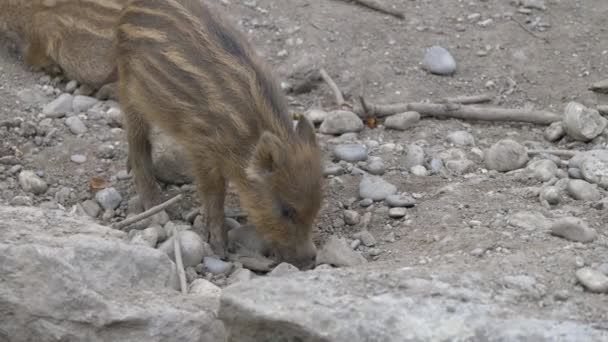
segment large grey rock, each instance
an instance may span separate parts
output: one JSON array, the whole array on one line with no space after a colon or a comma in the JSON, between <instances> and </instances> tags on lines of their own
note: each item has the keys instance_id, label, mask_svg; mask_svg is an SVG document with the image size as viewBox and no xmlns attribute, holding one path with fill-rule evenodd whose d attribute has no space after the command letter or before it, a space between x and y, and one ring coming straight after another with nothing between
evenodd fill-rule
<instances>
[{"instance_id":1,"label":"large grey rock","mask_svg":"<svg viewBox=\"0 0 608 342\"><path fill-rule=\"evenodd\" d=\"M342 134L352 132L357 132L361 131L364 127L363 121L354 113L347 111L339 110L328 113L328 115L319 128L319 132L325 134Z\"/></svg>"},{"instance_id":2,"label":"large grey rock","mask_svg":"<svg viewBox=\"0 0 608 342\"><path fill-rule=\"evenodd\" d=\"M57 118L61 117L68 113L72 112L72 108L73 96L69 94L61 94L60 96L43 107L42 112L44 114L48 117Z\"/></svg>"},{"instance_id":3,"label":"large grey rock","mask_svg":"<svg viewBox=\"0 0 608 342\"><path fill-rule=\"evenodd\" d=\"M502 172L511 171L522 167L528 162L528 156L526 148L522 145L510 139L503 139L494 144L486 151L484 159L487 167L490 169Z\"/></svg>"},{"instance_id":4,"label":"large grey rock","mask_svg":"<svg viewBox=\"0 0 608 342\"><path fill-rule=\"evenodd\" d=\"M18 181L22 189L26 192L30 192L38 195L45 193L48 187L47 183L39 177L37 176L35 172L27 170L23 170L25 171L21 171L18 177Z\"/></svg>"},{"instance_id":5,"label":"large grey rock","mask_svg":"<svg viewBox=\"0 0 608 342\"><path fill-rule=\"evenodd\" d=\"M441 75L449 75L453 74L456 70L456 61L452 56L445 48L438 46L433 46L427 50L422 61L423 68L430 72L434 74Z\"/></svg>"},{"instance_id":6,"label":"large grey rock","mask_svg":"<svg viewBox=\"0 0 608 342\"><path fill-rule=\"evenodd\" d=\"M170 341L226 341L223 326L217 321L215 310L202 301L194 301L180 295L176 290L175 266L164 253L151 248L127 244L126 233L98 225L83 216L76 218L61 211L4 207L0 207L0 306L0 339L18 342L33 341Z\"/></svg>"},{"instance_id":7,"label":"large grey rock","mask_svg":"<svg viewBox=\"0 0 608 342\"><path fill-rule=\"evenodd\" d=\"M232 342L272 341L343 342L376 341L380 342L429 341L598 341L608 338L608 331L593 328L593 323L586 324L557 318L552 319L530 316L526 311L495 302L484 288L456 287L444 282L413 277L406 269L380 271L344 269L304 272L281 278L264 277L233 285L224 290L221 297L219 315L225 324Z\"/></svg>"},{"instance_id":8,"label":"large grey rock","mask_svg":"<svg viewBox=\"0 0 608 342\"><path fill-rule=\"evenodd\" d=\"M359 185L359 194L361 198L369 198L375 201L380 201L386 199L389 195L393 195L397 192L397 188L392 184L377 176L365 176L362 180Z\"/></svg>"},{"instance_id":9,"label":"large grey rock","mask_svg":"<svg viewBox=\"0 0 608 342\"><path fill-rule=\"evenodd\" d=\"M563 128L567 135L573 139L581 141L590 141L602 133L608 124L608 120L601 116L597 110L588 108L581 104L573 101L566 106L564 113Z\"/></svg>"}]
</instances>

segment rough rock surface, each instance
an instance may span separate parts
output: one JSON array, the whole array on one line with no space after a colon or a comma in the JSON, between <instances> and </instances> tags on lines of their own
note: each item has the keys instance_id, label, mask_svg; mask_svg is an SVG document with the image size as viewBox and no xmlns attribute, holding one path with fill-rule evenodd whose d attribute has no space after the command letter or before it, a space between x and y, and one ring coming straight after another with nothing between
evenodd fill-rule
<instances>
[{"instance_id":1,"label":"rough rock surface","mask_svg":"<svg viewBox=\"0 0 608 342\"><path fill-rule=\"evenodd\" d=\"M225 323L231 341L239 342L260 341L354 342L359 341L534 341L598 341L608 338L607 331L572 321L535 317L491 301L491 296L483 287L473 288L475 282L466 278L463 285L455 285L437 280L429 280L416 277L406 268L394 271L346 270L305 272L277 279L265 278L236 284L224 290L221 299L219 316Z\"/></svg>"},{"instance_id":2,"label":"rough rock surface","mask_svg":"<svg viewBox=\"0 0 608 342\"><path fill-rule=\"evenodd\" d=\"M222 341L224 337L223 326L215 319L215 313L202 302L189 301L174 290L176 284L175 267L164 253L148 247L127 244L124 233L98 225L83 217L74 217L60 211L25 208L0 207L0 288L0 340L21 341L168 341L168 335L172 341Z\"/></svg>"}]
</instances>

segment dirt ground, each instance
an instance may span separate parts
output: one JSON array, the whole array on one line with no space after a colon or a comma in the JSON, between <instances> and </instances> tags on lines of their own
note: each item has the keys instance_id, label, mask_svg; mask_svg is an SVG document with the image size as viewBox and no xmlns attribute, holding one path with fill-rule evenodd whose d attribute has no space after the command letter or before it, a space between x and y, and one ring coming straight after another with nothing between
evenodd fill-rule
<instances>
[{"instance_id":1,"label":"dirt ground","mask_svg":"<svg viewBox=\"0 0 608 342\"><path fill-rule=\"evenodd\" d=\"M214 2L248 33L260 52L272 63L280 80L291 85L306 71L324 67L350 100L362 95L376 103L436 100L448 96L487 93L495 95L494 105L545 109L560 113L569 100L595 107L600 99L587 89L591 83L608 77L608 2L604 0L546 0L546 10L520 11L513 1L491 0L382 0L406 13L403 21L339 0L220 0ZM589 293L576 283L574 275L580 260L592 267L608 262L607 210L599 210L595 204L562 196L560 203L547 209L529 189L543 184L512 173L489 172L471 147L455 147L464 151L476 166L463 176L448 172L422 177L398 169L404 158L403 151L384 152L379 148L372 148L369 155L382 157L390 170L382 177L418 200L403 219L389 219L386 206L379 202L366 208L359 205L358 188L362 176L348 173L327 179L325 204L317 222L319 244L332 234L350 238L362 228L345 224L342 214L347 207L360 213L373 212L369 230L378 240L372 257L366 247L361 249L371 262L366 267L415 267L428 269L432 274L467 272L482 273L485 286L499 291L505 287L504 276L533 276L540 295L507 299L524 311L599 324L608 330L608 295ZM88 133L79 137L71 133L60 118L50 124L58 130L51 139L29 134L23 127L9 128L16 118L38 126L42 120L40 105L51 101L55 95L32 101L23 99L23 90L38 89L55 81L44 75L29 72L6 39L0 51L0 122L6 123L0 131L0 157L17 156L23 169L39 171L51 187L44 195L33 197L33 205L54 206L56 202L67 208L93 197L87 185L94 175L110 180L125 199L116 214L124 216L127 200L134 195L132 180L116 177L125 167L127 146L123 131L98 120L87 119ZM588 144L574 143L565 139L554 144L543 139L544 126L516 123L493 123L423 118L416 128L401 132L380 127L361 131L357 140L402 145L419 144L430 158L452 148L445 138L451 131L466 130L475 137L475 147L482 150L507 137L534 148L605 149L606 137L601 137ZM574 243L551 235L539 227L527 228L510 224L510 217L521 211L542 212L547 218L569 215L581 217L601 235L591 244ZM424 71L420 63L426 48L437 44L449 50L459 65L454 76L437 76ZM322 84L309 93L289 97L292 111L302 111L311 108L336 109L329 87ZM0 197L5 204L22 193L10 163L0 166ZM172 218L181 219L181 215L199 204L190 187L167 186L166 197L188 189L189 199L170 211ZM101 158L100 146L112 144L112 158ZM336 137L322 137L329 158ZM73 154L85 154L88 160L80 165L69 160ZM63 90L64 81L53 85Z\"/></svg>"}]
</instances>

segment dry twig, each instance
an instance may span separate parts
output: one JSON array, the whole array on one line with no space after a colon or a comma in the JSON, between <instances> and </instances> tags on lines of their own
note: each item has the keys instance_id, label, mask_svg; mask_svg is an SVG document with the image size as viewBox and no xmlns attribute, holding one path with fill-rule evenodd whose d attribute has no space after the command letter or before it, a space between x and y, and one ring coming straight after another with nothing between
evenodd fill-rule
<instances>
[{"instance_id":1,"label":"dry twig","mask_svg":"<svg viewBox=\"0 0 608 342\"><path fill-rule=\"evenodd\" d=\"M184 267L183 265L181 249L179 239L179 233L180 233L177 229L173 229L173 233L174 253L180 285L181 290L182 294L187 294L187 285Z\"/></svg>"},{"instance_id":2,"label":"dry twig","mask_svg":"<svg viewBox=\"0 0 608 342\"><path fill-rule=\"evenodd\" d=\"M435 103L406 103L386 105L376 105L367 103L367 115L374 115L380 117L384 117L408 111L415 111L424 116L444 117L468 120L499 121L512 121L533 123L540 124L549 124L553 122L559 121L563 118L555 113L547 111L489 107L467 106L454 103L447 103L443 104ZM363 112L361 108L358 108L354 111L361 116Z\"/></svg>"},{"instance_id":3,"label":"dry twig","mask_svg":"<svg viewBox=\"0 0 608 342\"><path fill-rule=\"evenodd\" d=\"M446 98L441 101L441 102L445 103L449 103L449 102L453 103L464 104L475 104L489 102L493 100L493 96L489 94L480 94L478 95L466 95Z\"/></svg>"},{"instance_id":4,"label":"dry twig","mask_svg":"<svg viewBox=\"0 0 608 342\"><path fill-rule=\"evenodd\" d=\"M135 223L145 219L155 214L160 212L178 201L182 198L182 194L180 194L170 199L165 202L153 207L146 211L128 218L120 222L114 224L113 228L117 229L121 229Z\"/></svg>"},{"instance_id":5,"label":"dry twig","mask_svg":"<svg viewBox=\"0 0 608 342\"><path fill-rule=\"evenodd\" d=\"M324 69L320 69L319 72L323 80L331 89L335 97L335 99L337 106L341 108L346 106L347 107L353 107L345 101L342 93L337 85L334 81Z\"/></svg>"},{"instance_id":6,"label":"dry twig","mask_svg":"<svg viewBox=\"0 0 608 342\"><path fill-rule=\"evenodd\" d=\"M546 43L549 43L549 40L546 38L540 36L535 33L523 24L517 20L515 18L511 17L511 20L518 24L519 26L529 34L534 37L543 41Z\"/></svg>"},{"instance_id":7,"label":"dry twig","mask_svg":"<svg viewBox=\"0 0 608 342\"><path fill-rule=\"evenodd\" d=\"M576 155L577 153L576 151L566 150L530 150L527 152L529 155L548 154L549 154L561 157L565 157L570 158Z\"/></svg>"},{"instance_id":8,"label":"dry twig","mask_svg":"<svg viewBox=\"0 0 608 342\"><path fill-rule=\"evenodd\" d=\"M596 82L589 87L589 90L599 93L604 93L608 94L608 79L604 79L606 80L603 80Z\"/></svg>"},{"instance_id":9,"label":"dry twig","mask_svg":"<svg viewBox=\"0 0 608 342\"><path fill-rule=\"evenodd\" d=\"M366 8L385 14L390 15L399 19L403 20L405 17L403 13L388 7L384 5L380 4L374 0L349 0L349 1Z\"/></svg>"}]
</instances>

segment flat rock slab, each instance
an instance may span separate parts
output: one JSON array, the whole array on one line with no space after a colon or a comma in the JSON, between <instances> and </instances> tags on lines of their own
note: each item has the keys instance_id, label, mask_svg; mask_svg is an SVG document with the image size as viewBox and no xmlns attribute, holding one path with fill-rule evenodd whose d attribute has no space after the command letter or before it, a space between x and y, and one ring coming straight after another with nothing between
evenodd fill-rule
<instances>
[{"instance_id":1,"label":"flat rock slab","mask_svg":"<svg viewBox=\"0 0 608 342\"><path fill-rule=\"evenodd\" d=\"M217 307L195 296L182 296L176 289L176 275L174 263L162 252L147 246L128 244L123 232L98 225L84 217L72 216L61 211L22 207L0 207L0 341L93 341L133 341L137 342L170 341L225 341L225 332L222 323L217 320Z\"/></svg>"},{"instance_id":2,"label":"flat rock slab","mask_svg":"<svg viewBox=\"0 0 608 342\"><path fill-rule=\"evenodd\" d=\"M239 342L268 341L347 342L370 341L382 342L425 341L599 341L608 339L608 332L595 329L591 326L569 321L539 319L522 315L499 304L493 304L489 295L483 293L483 289L458 288L439 281L408 277L407 269L387 272L347 269L302 272L278 279L259 278L246 283L238 283L225 289L222 294L219 314L226 326L230 341Z\"/></svg>"}]
</instances>

